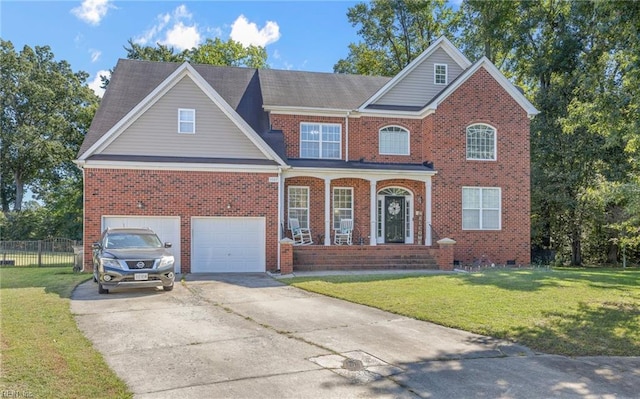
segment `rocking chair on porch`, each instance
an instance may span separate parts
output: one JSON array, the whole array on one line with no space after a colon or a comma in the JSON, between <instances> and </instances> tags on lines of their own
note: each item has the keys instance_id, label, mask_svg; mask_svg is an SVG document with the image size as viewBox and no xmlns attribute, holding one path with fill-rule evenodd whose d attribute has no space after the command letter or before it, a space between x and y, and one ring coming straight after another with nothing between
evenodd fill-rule
<instances>
[{"instance_id":1,"label":"rocking chair on porch","mask_svg":"<svg viewBox=\"0 0 640 399\"><path fill-rule=\"evenodd\" d=\"M300 227L299 218L289 218L289 227L292 233L292 236L294 241L294 245L308 245L313 244L312 238L311 234L310 229Z\"/></svg>"},{"instance_id":2,"label":"rocking chair on porch","mask_svg":"<svg viewBox=\"0 0 640 399\"><path fill-rule=\"evenodd\" d=\"M340 219L340 225L339 230L336 231L334 235L334 244L337 245L347 244L348 245L352 245L353 219Z\"/></svg>"}]
</instances>

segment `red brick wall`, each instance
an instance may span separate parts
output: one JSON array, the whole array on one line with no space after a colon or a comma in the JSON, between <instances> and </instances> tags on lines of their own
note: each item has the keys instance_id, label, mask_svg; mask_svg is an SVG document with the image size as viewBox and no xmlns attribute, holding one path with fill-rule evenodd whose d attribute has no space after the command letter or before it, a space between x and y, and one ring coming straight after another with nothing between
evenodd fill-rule
<instances>
[{"instance_id":1,"label":"red brick wall","mask_svg":"<svg viewBox=\"0 0 640 399\"><path fill-rule=\"evenodd\" d=\"M529 148L529 121L526 113L484 69L480 69L438 107L436 113L427 117L433 125L433 149L435 168L438 172L433 181L433 225L440 238L449 237L457 241L455 248L455 259L466 262L485 257L495 263L504 263L510 259L525 264L530 262L530 171ZM462 231L462 186L485 187L500 187L502 191L502 227L500 231ZM497 130L497 161L466 161L466 127L475 123L488 123Z\"/></svg>"},{"instance_id":2,"label":"red brick wall","mask_svg":"<svg viewBox=\"0 0 640 399\"><path fill-rule=\"evenodd\" d=\"M484 257L496 263L505 263L508 259L525 264L530 262L530 201L529 120L526 113L517 103L482 67L442 103L435 112L422 120L395 118L363 117L349 119L349 159L379 162L420 163L431 160L438 174L433 177L432 208L433 227L439 238L449 237L456 240L455 259L467 263ZM461 199L463 186L482 187L500 187L502 196L502 228L498 231L462 231ZM486 123L497 129L497 161L466 161L466 127L475 123ZM300 122L341 123L343 132L343 159L346 152L345 119L338 117L322 117L271 115L272 128L283 130L288 157L298 158ZM384 156L378 154L378 130L387 125L399 125L410 130L410 156ZM311 186L311 228L315 235L324 233L324 183L321 179L307 178L287 179L287 184ZM356 224L366 238L370 233L368 181L363 181L355 192ZM380 181L377 189L393 185L407 188L416 195L416 210L424 206L419 206L418 197L424 194L424 183L407 180ZM414 223L416 243L418 239L418 223ZM428 226L424 226L422 232L425 237Z\"/></svg>"},{"instance_id":3,"label":"red brick wall","mask_svg":"<svg viewBox=\"0 0 640 399\"><path fill-rule=\"evenodd\" d=\"M168 171L101 169L86 169L84 176L85 214L84 224L85 268L92 269L91 243L97 241L101 233L101 216L106 215L159 216L180 216L180 238L181 266L182 272L189 272L191 267L191 216L265 217L266 227L266 269L274 272L277 268L278 226L277 183L269 183L268 178L277 174L241 173L222 173L187 171ZM136 205L141 200L145 204L141 210Z\"/></svg>"}]
</instances>

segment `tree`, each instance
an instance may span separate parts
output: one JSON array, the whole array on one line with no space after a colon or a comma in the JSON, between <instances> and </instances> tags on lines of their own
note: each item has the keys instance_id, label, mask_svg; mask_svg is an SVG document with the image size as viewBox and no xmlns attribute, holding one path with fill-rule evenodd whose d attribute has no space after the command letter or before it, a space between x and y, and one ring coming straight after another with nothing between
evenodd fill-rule
<instances>
[{"instance_id":1,"label":"tree","mask_svg":"<svg viewBox=\"0 0 640 399\"><path fill-rule=\"evenodd\" d=\"M99 99L86 84L88 74L82 71L74 73L67 61L55 61L49 46L24 47L20 53L16 52L11 42L0 39L0 63L1 67L0 94L2 109L0 116L0 162L1 166L0 197L3 213L21 210L25 186L29 186L36 195L41 194L47 185L74 174L75 167L72 163L97 107Z\"/></svg>"},{"instance_id":2,"label":"tree","mask_svg":"<svg viewBox=\"0 0 640 399\"><path fill-rule=\"evenodd\" d=\"M347 16L352 26L359 26L358 33L364 42L349 45L349 55L335 64L334 71L338 73L354 73L358 74L392 76L398 73L429 46L434 40L443 35L453 37L459 18L459 13L454 12L447 4L445 0L375 0L369 3L359 3L348 10Z\"/></svg>"}]
</instances>

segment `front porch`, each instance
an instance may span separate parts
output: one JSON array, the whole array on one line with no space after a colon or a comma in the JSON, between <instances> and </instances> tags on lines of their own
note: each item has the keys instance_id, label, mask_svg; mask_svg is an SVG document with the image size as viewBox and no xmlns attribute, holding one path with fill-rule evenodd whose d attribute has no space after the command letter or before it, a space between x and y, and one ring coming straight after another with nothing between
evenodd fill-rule
<instances>
[{"instance_id":1,"label":"front porch","mask_svg":"<svg viewBox=\"0 0 640 399\"><path fill-rule=\"evenodd\" d=\"M394 269L401 270L430 269L439 270L436 258L438 249L416 245L388 245L366 246L362 245L342 246L327 246L311 245L309 246L293 246L293 271L345 270L364 270L371 269L390 270Z\"/></svg>"}]
</instances>

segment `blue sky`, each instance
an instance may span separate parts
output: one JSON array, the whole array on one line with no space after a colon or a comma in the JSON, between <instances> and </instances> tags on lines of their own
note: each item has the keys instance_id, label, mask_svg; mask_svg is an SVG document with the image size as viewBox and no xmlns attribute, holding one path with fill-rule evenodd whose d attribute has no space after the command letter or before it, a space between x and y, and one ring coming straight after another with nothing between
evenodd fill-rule
<instances>
[{"instance_id":1,"label":"blue sky","mask_svg":"<svg viewBox=\"0 0 640 399\"><path fill-rule=\"evenodd\" d=\"M246 45L251 44L265 46L268 54L268 62L271 68L327 72L333 72L333 66L338 60L347 56L349 43L359 41L356 27L352 27L346 17L347 10L358 2L333 0L317 1L128 1L100 0L48 1L0 0L0 37L12 42L18 52L26 45L31 47L49 45L57 61L67 60L74 71L82 70L90 74L88 84L101 95L99 76L115 66L118 59L127 57L124 48L130 38L140 44L153 46L157 41L180 50L196 46L209 38L233 39Z\"/></svg>"}]
</instances>

